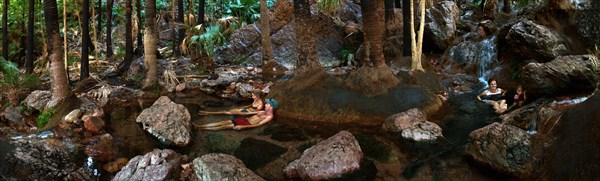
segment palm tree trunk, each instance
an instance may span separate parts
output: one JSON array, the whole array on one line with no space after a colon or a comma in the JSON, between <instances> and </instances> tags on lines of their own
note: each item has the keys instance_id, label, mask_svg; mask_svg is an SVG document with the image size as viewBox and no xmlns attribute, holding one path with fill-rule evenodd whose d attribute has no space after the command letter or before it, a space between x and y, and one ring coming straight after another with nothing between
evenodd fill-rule
<instances>
[{"instance_id":1,"label":"palm tree trunk","mask_svg":"<svg viewBox=\"0 0 600 181\"><path fill-rule=\"evenodd\" d=\"M119 67L119 73L123 73L127 71L129 68L133 60L133 55L132 24L132 17L131 19L132 11L132 1L130 0L126 0L126 15L127 21L126 19L125 34L125 39L126 43L125 52L125 58L123 62Z\"/></svg>"},{"instance_id":2,"label":"palm tree trunk","mask_svg":"<svg viewBox=\"0 0 600 181\"><path fill-rule=\"evenodd\" d=\"M25 66L27 74L28 73L32 73L33 71L33 63L34 59L33 55L34 39L34 9L35 1L33 0L29 0L28 13L28 21L27 30L28 34L27 39L27 49Z\"/></svg>"},{"instance_id":3,"label":"palm tree trunk","mask_svg":"<svg viewBox=\"0 0 600 181\"><path fill-rule=\"evenodd\" d=\"M182 50L180 48L181 43L182 45L183 40L185 37L185 30L182 25L184 24L184 9L183 0L177 0L177 6L178 10L177 11L178 33L179 37L178 36L177 44L178 50ZM179 55L181 55L181 51L179 51Z\"/></svg>"},{"instance_id":4,"label":"palm tree trunk","mask_svg":"<svg viewBox=\"0 0 600 181\"><path fill-rule=\"evenodd\" d=\"M262 64L264 65L268 63L266 62L274 61L273 57L271 41L270 34L271 30L270 25L270 18L269 11L267 7L266 0L260 0L260 12L261 18L260 22L261 24L260 28L261 34L262 56Z\"/></svg>"},{"instance_id":5,"label":"palm tree trunk","mask_svg":"<svg viewBox=\"0 0 600 181\"><path fill-rule=\"evenodd\" d=\"M310 11L310 7L309 0L293 0L294 7L294 11L295 33L297 43L296 44L296 49L298 57L296 65L297 75L304 76L303 74L312 72L320 67L319 61L317 62L314 36L314 32L312 30L312 17Z\"/></svg>"},{"instance_id":6,"label":"palm tree trunk","mask_svg":"<svg viewBox=\"0 0 600 181\"><path fill-rule=\"evenodd\" d=\"M137 48L140 50L142 50L143 46L142 41L143 34L141 30L143 26L143 24L141 12L142 9L141 4L141 0L136 0L136 10L138 21L138 31L136 32L137 38Z\"/></svg>"},{"instance_id":7,"label":"palm tree trunk","mask_svg":"<svg viewBox=\"0 0 600 181\"><path fill-rule=\"evenodd\" d=\"M508 13L512 13L512 11L511 0L504 0L503 3L504 3L503 12Z\"/></svg>"},{"instance_id":8,"label":"palm tree trunk","mask_svg":"<svg viewBox=\"0 0 600 181\"><path fill-rule=\"evenodd\" d=\"M67 33L66 14L67 16L66 10L67 12L66 0L63 0L63 30L64 34L63 39L64 57L64 64L66 71L66 75L68 79L68 48Z\"/></svg>"},{"instance_id":9,"label":"palm tree trunk","mask_svg":"<svg viewBox=\"0 0 600 181\"><path fill-rule=\"evenodd\" d=\"M385 26L384 25L384 2L380 0L369 0L365 1L361 1L361 9L364 18L363 22L364 34L364 38L367 45L369 51L367 54L369 55L369 59L374 66L379 67L385 65L385 62L383 50L382 40Z\"/></svg>"},{"instance_id":10,"label":"palm tree trunk","mask_svg":"<svg viewBox=\"0 0 600 181\"><path fill-rule=\"evenodd\" d=\"M176 5L178 0L174 0L172 1L171 10L171 38L172 44L173 56L178 56L179 54L179 50L177 44L178 44L177 41L178 39L175 26L176 24Z\"/></svg>"},{"instance_id":11,"label":"palm tree trunk","mask_svg":"<svg viewBox=\"0 0 600 181\"><path fill-rule=\"evenodd\" d=\"M147 89L155 86L158 82L157 57L156 55L158 38L155 25L156 13L156 0L146 0L145 4L146 20L145 18L146 25L144 39L144 57L145 65L147 66L147 70L146 77L144 82L143 89Z\"/></svg>"},{"instance_id":12,"label":"palm tree trunk","mask_svg":"<svg viewBox=\"0 0 600 181\"><path fill-rule=\"evenodd\" d=\"M88 77L89 77L89 50L88 48L90 43L89 28L89 22L90 18L89 9L89 0L83 0L83 13L82 34L82 46L81 59L80 76L80 80L82 80Z\"/></svg>"},{"instance_id":13,"label":"palm tree trunk","mask_svg":"<svg viewBox=\"0 0 600 181\"><path fill-rule=\"evenodd\" d=\"M102 30L102 11L103 13L102 8L102 0L98 0L98 5L97 10L98 14L97 19L97 28L98 30Z\"/></svg>"},{"instance_id":14,"label":"palm tree trunk","mask_svg":"<svg viewBox=\"0 0 600 181\"><path fill-rule=\"evenodd\" d=\"M64 65L62 61L62 55L60 41L60 35L58 29L58 20L57 7L56 0L44 0L44 11L47 37L46 41L49 46L48 49L50 56L50 65L52 88L52 100L59 100L71 95L71 91L68 85L68 82Z\"/></svg>"},{"instance_id":15,"label":"palm tree trunk","mask_svg":"<svg viewBox=\"0 0 600 181\"><path fill-rule=\"evenodd\" d=\"M412 30L409 28L411 28L410 24L413 20L411 18L411 9L412 5L410 4L414 1L410 0L402 0L403 4L402 3L403 21L403 52L404 56L412 56L412 52L411 45L412 47L411 34Z\"/></svg>"},{"instance_id":16,"label":"palm tree trunk","mask_svg":"<svg viewBox=\"0 0 600 181\"><path fill-rule=\"evenodd\" d=\"M205 0L197 0L199 1L198 4L199 4L198 7L198 20L197 18L198 23L197 24L199 25L204 23L204 14Z\"/></svg>"},{"instance_id":17,"label":"palm tree trunk","mask_svg":"<svg viewBox=\"0 0 600 181\"><path fill-rule=\"evenodd\" d=\"M107 21L106 26L106 57L111 58L112 58L113 54L112 43L112 12L113 4L114 0L108 0L107 2L106 17Z\"/></svg>"},{"instance_id":18,"label":"palm tree trunk","mask_svg":"<svg viewBox=\"0 0 600 181\"><path fill-rule=\"evenodd\" d=\"M9 60L8 54L9 55L8 36L7 17L7 11L9 3L9 0L4 0L3 2L3 6L2 27L2 57L3 55L4 59Z\"/></svg>"},{"instance_id":19,"label":"palm tree trunk","mask_svg":"<svg viewBox=\"0 0 600 181\"><path fill-rule=\"evenodd\" d=\"M394 18L394 0L384 0L385 2L385 19L386 25L388 22L392 22Z\"/></svg>"}]
</instances>

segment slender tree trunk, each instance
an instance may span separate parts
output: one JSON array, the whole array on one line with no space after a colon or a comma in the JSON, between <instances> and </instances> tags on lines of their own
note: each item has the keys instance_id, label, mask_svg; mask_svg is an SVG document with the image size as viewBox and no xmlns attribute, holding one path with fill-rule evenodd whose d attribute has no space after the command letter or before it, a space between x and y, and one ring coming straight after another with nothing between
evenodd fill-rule
<instances>
[{"instance_id":1,"label":"slender tree trunk","mask_svg":"<svg viewBox=\"0 0 600 181\"><path fill-rule=\"evenodd\" d=\"M69 77L68 74L68 46L67 35L66 13L67 15L66 10L67 8L66 3L67 5L66 0L63 0L63 30L64 34L63 39L64 57L64 60L63 60L66 71L65 73L66 73L67 78Z\"/></svg>"},{"instance_id":2,"label":"slender tree trunk","mask_svg":"<svg viewBox=\"0 0 600 181\"><path fill-rule=\"evenodd\" d=\"M9 60L9 55L8 36L7 17L8 9L7 11L9 4L9 0L4 0L3 2L3 6L2 27L2 56L7 60Z\"/></svg>"},{"instance_id":3,"label":"slender tree trunk","mask_svg":"<svg viewBox=\"0 0 600 181\"><path fill-rule=\"evenodd\" d=\"M261 25L260 28L261 34L262 56L262 64L264 65L271 61L274 61L273 57L270 33L270 17L268 8L266 2L266 0L260 0L260 13L261 17L260 21Z\"/></svg>"},{"instance_id":4,"label":"slender tree trunk","mask_svg":"<svg viewBox=\"0 0 600 181\"><path fill-rule=\"evenodd\" d=\"M367 53L369 55L369 59L374 66L379 67L385 65L385 61L384 57L382 41L385 26L384 25L384 2L380 0L370 0L366 1L361 1L361 10L363 14L363 18L364 38L368 48L367 49L371 51Z\"/></svg>"},{"instance_id":5,"label":"slender tree trunk","mask_svg":"<svg viewBox=\"0 0 600 181\"><path fill-rule=\"evenodd\" d=\"M197 22L198 20L198 25L204 23L204 14L205 0L197 0L199 1L198 4L198 17Z\"/></svg>"},{"instance_id":6,"label":"slender tree trunk","mask_svg":"<svg viewBox=\"0 0 600 181\"><path fill-rule=\"evenodd\" d=\"M504 3L503 12L508 13L512 13L512 11L511 0L504 0L503 3Z\"/></svg>"},{"instance_id":7,"label":"slender tree trunk","mask_svg":"<svg viewBox=\"0 0 600 181\"><path fill-rule=\"evenodd\" d=\"M179 0L172 0L171 13L171 38L173 54L171 55L176 56L180 55L179 50L177 44L178 37L177 36L177 32L175 27L176 23L176 15L177 15L176 11L177 1Z\"/></svg>"},{"instance_id":8,"label":"slender tree trunk","mask_svg":"<svg viewBox=\"0 0 600 181\"><path fill-rule=\"evenodd\" d=\"M34 59L33 55L34 39L34 9L35 1L33 0L29 0L28 13L28 25L27 30L28 34L27 39L27 52L25 66L27 74L28 73L33 73L33 69L34 69L33 65Z\"/></svg>"},{"instance_id":9,"label":"slender tree trunk","mask_svg":"<svg viewBox=\"0 0 600 181\"><path fill-rule=\"evenodd\" d=\"M142 31L143 23L141 12L142 9L141 4L141 0L136 0L136 11L138 19L138 31L136 32L137 38L137 47L140 51L143 50L142 35L143 35Z\"/></svg>"},{"instance_id":10,"label":"slender tree trunk","mask_svg":"<svg viewBox=\"0 0 600 181\"><path fill-rule=\"evenodd\" d=\"M20 21L21 35L19 44L21 47L19 51L19 60L23 60L23 61L22 65L21 62L19 65L21 65L24 67L24 58L26 58L27 42L27 35L24 33L27 32L26 25L26 21L23 21L26 19L25 11L23 11L22 14L21 20L24 20L22 21Z\"/></svg>"},{"instance_id":11,"label":"slender tree trunk","mask_svg":"<svg viewBox=\"0 0 600 181\"><path fill-rule=\"evenodd\" d=\"M112 43L112 12L113 4L114 0L107 0L106 19L107 19L106 28L106 57L111 58L112 58L113 54Z\"/></svg>"},{"instance_id":12,"label":"slender tree trunk","mask_svg":"<svg viewBox=\"0 0 600 181\"><path fill-rule=\"evenodd\" d=\"M158 39L155 22L156 16L156 0L146 0L145 3L146 20L146 25L144 39L144 58L145 64L147 68L146 78L144 82L143 89L147 89L156 86L158 82L157 58L156 54L157 48L157 43Z\"/></svg>"},{"instance_id":13,"label":"slender tree trunk","mask_svg":"<svg viewBox=\"0 0 600 181\"><path fill-rule=\"evenodd\" d=\"M422 46L423 33L425 16L425 0L420 0L419 7L421 11L420 24L418 35L418 41L417 43L417 38L414 31L414 8L412 5L410 8L411 12L410 10L411 15L410 17L412 21L410 22L411 34L411 42L412 56L412 71L424 71L421 64ZM413 0L411 0L411 4L413 4Z\"/></svg>"},{"instance_id":14,"label":"slender tree trunk","mask_svg":"<svg viewBox=\"0 0 600 181\"><path fill-rule=\"evenodd\" d=\"M59 29L58 22L58 11L57 7L56 0L44 0L44 11L47 37L46 41L49 46L48 49L50 56L50 65L52 88L52 100L60 100L67 97L71 95L72 93L68 85L68 82L64 65L62 61L62 54L61 50Z\"/></svg>"},{"instance_id":15,"label":"slender tree trunk","mask_svg":"<svg viewBox=\"0 0 600 181\"><path fill-rule=\"evenodd\" d=\"M410 23L414 20L411 19L411 9L412 5L410 4L414 1L410 0L402 0L403 4L402 3L403 21L403 52L404 56L412 56L411 48L412 44L411 37L411 32L415 29L411 29Z\"/></svg>"},{"instance_id":16,"label":"slender tree trunk","mask_svg":"<svg viewBox=\"0 0 600 181\"><path fill-rule=\"evenodd\" d=\"M97 19L97 28L98 30L102 30L102 11L103 13L102 8L102 0L98 0L98 5L97 10L98 14Z\"/></svg>"},{"instance_id":17,"label":"slender tree trunk","mask_svg":"<svg viewBox=\"0 0 600 181\"><path fill-rule=\"evenodd\" d=\"M181 55L181 51L180 46L182 44L183 40L185 37L185 30L182 25L184 24L184 9L183 0L177 0L177 9L178 7L177 14L177 21L178 37L177 44L176 44L179 51L179 55Z\"/></svg>"},{"instance_id":18,"label":"slender tree trunk","mask_svg":"<svg viewBox=\"0 0 600 181\"><path fill-rule=\"evenodd\" d=\"M97 26L93 26L93 32L92 30L93 36L93 41L91 45L92 45L94 53L94 58L97 66L98 64L99 66L99 57L98 40L98 36L97 32L98 28ZM92 18L96 16L95 10L94 1L95 0L92 0L91 13L91 19L94 20L94 18ZM93 23L92 25L94 25ZM91 40L90 41L91 43Z\"/></svg>"},{"instance_id":19,"label":"slender tree trunk","mask_svg":"<svg viewBox=\"0 0 600 181\"><path fill-rule=\"evenodd\" d=\"M294 11L295 33L297 42L296 45L296 49L298 57L296 65L297 75L302 76L306 76L303 74L313 72L313 70L317 70L320 66L316 56L316 49L314 37L314 33L312 30L313 23L312 18L310 11L310 7L309 0L293 0L294 7Z\"/></svg>"},{"instance_id":20,"label":"slender tree trunk","mask_svg":"<svg viewBox=\"0 0 600 181\"><path fill-rule=\"evenodd\" d=\"M125 54L125 58L123 62L119 68L119 73L123 73L127 71L129 68L133 60L133 52L132 21L132 17L131 19L132 11L132 1L130 0L126 0L126 15L127 21L126 19L125 36L126 45L125 49L126 53Z\"/></svg>"},{"instance_id":21,"label":"slender tree trunk","mask_svg":"<svg viewBox=\"0 0 600 181\"><path fill-rule=\"evenodd\" d=\"M394 18L394 0L384 0L385 2L385 19L386 25L389 22L393 22Z\"/></svg>"},{"instance_id":22,"label":"slender tree trunk","mask_svg":"<svg viewBox=\"0 0 600 181\"><path fill-rule=\"evenodd\" d=\"M396 8L402 8L402 0L394 0L395 9Z\"/></svg>"},{"instance_id":23,"label":"slender tree trunk","mask_svg":"<svg viewBox=\"0 0 600 181\"><path fill-rule=\"evenodd\" d=\"M83 8L82 39L82 49L81 53L80 80L82 80L88 77L89 77L89 50L88 48L90 43L89 28L90 15L89 12L89 0L83 0Z\"/></svg>"}]
</instances>

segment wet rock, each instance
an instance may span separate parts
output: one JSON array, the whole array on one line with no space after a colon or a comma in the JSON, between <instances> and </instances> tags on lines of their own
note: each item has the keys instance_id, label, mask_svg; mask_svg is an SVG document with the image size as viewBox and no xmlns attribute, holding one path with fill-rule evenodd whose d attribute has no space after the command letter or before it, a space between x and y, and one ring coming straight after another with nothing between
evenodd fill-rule
<instances>
[{"instance_id":1,"label":"wet rock","mask_svg":"<svg viewBox=\"0 0 600 181\"><path fill-rule=\"evenodd\" d=\"M134 181L157 180L177 180L178 176L179 176L180 166L184 161L184 157L172 150L167 149L159 150L161 149L156 149L151 152L147 153L144 155L139 155L133 158L128 162L126 166L122 168L122 170L111 180L116 181Z\"/></svg>"},{"instance_id":2,"label":"wet rock","mask_svg":"<svg viewBox=\"0 0 600 181\"><path fill-rule=\"evenodd\" d=\"M193 163L197 181L198 180L239 180L256 181L260 181L264 180L249 169L245 167L243 162L233 156L225 154L216 153L212 153L203 156L199 158L194 159Z\"/></svg>"},{"instance_id":3,"label":"wet rock","mask_svg":"<svg viewBox=\"0 0 600 181\"><path fill-rule=\"evenodd\" d=\"M173 144L179 146L187 146L191 140L191 122L190 124L191 116L187 109L183 105L174 103L167 96L162 96L150 107L142 111L142 113L137 118L135 122L142 123L144 130L145 130L156 137L164 144L170 145Z\"/></svg>"},{"instance_id":4,"label":"wet rock","mask_svg":"<svg viewBox=\"0 0 600 181\"><path fill-rule=\"evenodd\" d=\"M396 133L400 133L404 139L412 140L417 141L434 141L441 137L442 137L442 129L437 124L427 121L425 116L423 112L418 109L414 108L408 110L408 111L393 115L387 118L383 125L383 129L389 132Z\"/></svg>"},{"instance_id":5,"label":"wet rock","mask_svg":"<svg viewBox=\"0 0 600 181\"><path fill-rule=\"evenodd\" d=\"M177 75L191 75L196 73L196 67L189 58L183 58L171 61L164 59L157 59L159 81L162 82L164 81L163 76L163 72L168 69L172 70ZM127 79L138 80L145 76L146 68L144 64L144 58L143 56L133 61L127 73Z\"/></svg>"},{"instance_id":6,"label":"wet rock","mask_svg":"<svg viewBox=\"0 0 600 181\"><path fill-rule=\"evenodd\" d=\"M426 9L426 19L425 30L426 36L432 37L434 41L438 48L443 50L447 49L454 39L457 29L456 25L459 19L459 10L456 4L452 1L441 1L434 5L433 8Z\"/></svg>"},{"instance_id":7,"label":"wet rock","mask_svg":"<svg viewBox=\"0 0 600 181\"><path fill-rule=\"evenodd\" d=\"M506 26L503 28L510 28L504 37L503 37L512 51L523 58L530 59L535 59L542 62L549 61L561 55L567 55L570 51L567 49L566 42L562 39L560 34L545 26L537 24L530 20L522 20L511 26Z\"/></svg>"},{"instance_id":8,"label":"wet rock","mask_svg":"<svg viewBox=\"0 0 600 181\"><path fill-rule=\"evenodd\" d=\"M451 47L447 54L446 54L448 62L445 63L449 65L443 70L452 74L465 73L471 75L475 75L479 76L483 75L485 71L489 70L498 65L497 55L496 36L488 37L474 40L464 41L455 46Z\"/></svg>"},{"instance_id":9,"label":"wet rock","mask_svg":"<svg viewBox=\"0 0 600 181\"><path fill-rule=\"evenodd\" d=\"M530 63L523 67L523 87L529 92L540 93L544 95L566 95L577 91L586 92L590 92L594 90L597 84L600 79L596 72L597 69L600 64L598 58L592 55L579 55L575 56L561 56L550 62L546 63Z\"/></svg>"},{"instance_id":10,"label":"wet rock","mask_svg":"<svg viewBox=\"0 0 600 181\"><path fill-rule=\"evenodd\" d=\"M581 11L580 16L576 19L578 19L577 25L579 34L587 40L582 42L590 43L591 45L600 46L600 31L598 30L598 26L600 23L600 16L598 16L598 9L600 9L600 5L596 5L595 10L591 8L588 10ZM589 46L592 47L594 46Z\"/></svg>"},{"instance_id":11,"label":"wet rock","mask_svg":"<svg viewBox=\"0 0 600 181\"><path fill-rule=\"evenodd\" d=\"M30 95L29 94L25 100L25 104L29 107L31 107L39 111L43 111L50 100L51 96L51 92L50 91L42 90L35 90Z\"/></svg>"},{"instance_id":12,"label":"wet rock","mask_svg":"<svg viewBox=\"0 0 600 181\"><path fill-rule=\"evenodd\" d=\"M520 128L526 130L531 130L536 127L536 120L539 120L538 114L542 107L545 103L550 102L546 99L539 99L529 104L525 105L499 117L502 119L502 123L512 125Z\"/></svg>"},{"instance_id":13,"label":"wet rock","mask_svg":"<svg viewBox=\"0 0 600 181\"><path fill-rule=\"evenodd\" d=\"M316 180L333 179L342 175L351 173L360 169L360 164L364 156L357 141L352 134L346 131L341 131L335 135L304 151L303 155L298 159L288 164L284 170L286 177L291 178L298 177L304 180Z\"/></svg>"},{"instance_id":14,"label":"wet rock","mask_svg":"<svg viewBox=\"0 0 600 181\"><path fill-rule=\"evenodd\" d=\"M65 116L64 119L66 122L71 123L75 121L77 119L78 119L81 114L81 113L80 109L76 109L72 111Z\"/></svg>"},{"instance_id":15,"label":"wet rock","mask_svg":"<svg viewBox=\"0 0 600 181\"><path fill-rule=\"evenodd\" d=\"M477 162L488 166L493 169L502 173L513 175L520 175L526 171L531 155L531 142L530 137L525 131L515 126L497 123L492 123L492 124L474 131L469 134L469 143L466 145L465 154Z\"/></svg>"},{"instance_id":16,"label":"wet rock","mask_svg":"<svg viewBox=\"0 0 600 181\"><path fill-rule=\"evenodd\" d=\"M119 158L114 161L103 165L103 170L104 170L110 173L114 173L114 172L118 171L128 163L128 159L126 158Z\"/></svg>"},{"instance_id":17,"label":"wet rock","mask_svg":"<svg viewBox=\"0 0 600 181\"><path fill-rule=\"evenodd\" d=\"M93 116L85 116L82 118L84 123L84 128L88 131L94 134L98 134L101 133L105 125L105 122L101 118Z\"/></svg>"},{"instance_id":18,"label":"wet rock","mask_svg":"<svg viewBox=\"0 0 600 181\"><path fill-rule=\"evenodd\" d=\"M22 112L19 108L15 107L7 107L2 114L3 117L11 123L9 124L16 125L25 125L25 123L23 117L21 113Z\"/></svg>"},{"instance_id":19,"label":"wet rock","mask_svg":"<svg viewBox=\"0 0 600 181\"><path fill-rule=\"evenodd\" d=\"M102 107L107 104L108 98L103 98L99 100L94 98L85 96L82 96L78 99L82 101L81 102L80 108L82 116L92 116L103 117L104 115L104 111Z\"/></svg>"},{"instance_id":20,"label":"wet rock","mask_svg":"<svg viewBox=\"0 0 600 181\"><path fill-rule=\"evenodd\" d=\"M481 82L475 77L471 75L467 75L461 74L462 75L457 75L451 76L441 81L442 86L444 87L447 92L454 94L461 94L474 91L483 89L483 86Z\"/></svg>"},{"instance_id":21,"label":"wet rock","mask_svg":"<svg viewBox=\"0 0 600 181\"><path fill-rule=\"evenodd\" d=\"M265 141L252 138L245 138L241 143L234 153L234 157L235 156L244 162L249 169L254 170L262 167L278 158L287 151L287 149Z\"/></svg>"},{"instance_id":22,"label":"wet rock","mask_svg":"<svg viewBox=\"0 0 600 181\"><path fill-rule=\"evenodd\" d=\"M7 160L1 164L10 164L13 172L9 173L17 178L28 180L40 179L41 180L91 180L93 175L94 174L82 168L79 165L72 156L77 154L76 148L72 143L63 141L56 139L49 138L47 139L21 139L16 141L12 141L11 144L15 148L3 159Z\"/></svg>"},{"instance_id":23,"label":"wet rock","mask_svg":"<svg viewBox=\"0 0 600 181\"><path fill-rule=\"evenodd\" d=\"M87 145L85 148L84 153L88 156L92 157L94 160L106 162L114 160L115 151L112 147L112 146L106 143L99 143L97 144Z\"/></svg>"}]
</instances>

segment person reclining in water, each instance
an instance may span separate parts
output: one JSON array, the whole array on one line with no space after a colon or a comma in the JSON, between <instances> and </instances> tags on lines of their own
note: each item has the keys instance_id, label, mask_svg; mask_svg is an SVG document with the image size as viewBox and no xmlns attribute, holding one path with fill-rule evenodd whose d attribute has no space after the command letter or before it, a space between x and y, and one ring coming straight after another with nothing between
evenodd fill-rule
<instances>
[{"instance_id":1,"label":"person reclining in water","mask_svg":"<svg viewBox=\"0 0 600 181\"><path fill-rule=\"evenodd\" d=\"M207 130L211 130L216 131L214 130L232 129L239 130L247 128L257 127L267 123L271 121L274 117L274 112L278 107L278 102L274 99L265 99L266 104L264 111L258 111L258 113L248 118L244 117L234 117L233 119L200 125L193 125L201 129Z\"/></svg>"},{"instance_id":2,"label":"person reclining in water","mask_svg":"<svg viewBox=\"0 0 600 181\"><path fill-rule=\"evenodd\" d=\"M506 100L502 98L504 97L505 92L502 88L497 88L497 82L495 79L491 79L488 81L489 85L489 89L485 90L479 95L478 94L477 99L493 106L495 112L499 114L504 112L507 108Z\"/></svg>"},{"instance_id":3,"label":"person reclining in water","mask_svg":"<svg viewBox=\"0 0 600 181\"><path fill-rule=\"evenodd\" d=\"M231 109L226 111L215 111L213 112L200 110L199 114L202 115L226 114L231 115L250 115L257 114L259 110L260 111L264 109L263 95L262 91L254 91L250 94L252 95L253 103L250 105L240 107Z\"/></svg>"}]
</instances>

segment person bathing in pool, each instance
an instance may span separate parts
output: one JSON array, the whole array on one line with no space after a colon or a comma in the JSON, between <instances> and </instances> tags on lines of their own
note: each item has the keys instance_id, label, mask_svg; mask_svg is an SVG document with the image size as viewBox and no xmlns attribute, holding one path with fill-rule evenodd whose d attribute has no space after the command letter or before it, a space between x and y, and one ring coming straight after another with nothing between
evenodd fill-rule
<instances>
[{"instance_id":1,"label":"person bathing in pool","mask_svg":"<svg viewBox=\"0 0 600 181\"><path fill-rule=\"evenodd\" d=\"M233 119L200 125L194 125L195 127L206 130L211 130L216 131L214 130L232 129L239 130L247 128L251 128L260 126L269 122L274 118L274 112L278 107L278 102L274 99L265 99L265 107L263 111L259 111L254 115L248 118L244 117L234 117Z\"/></svg>"},{"instance_id":2,"label":"person bathing in pool","mask_svg":"<svg viewBox=\"0 0 600 181\"><path fill-rule=\"evenodd\" d=\"M486 103L492 105L496 113L500 114L507 110L507 106L506 101L503 97L505 93L504 89L498 88L497 87L497 81L494 79L490 79L488 82L489 85L489 89L485 90L479 95L478 94L477 99Z\"/></svg>"},{"instance_id":3,"label":"person bathing in pool","mask_svg":"<svg viewBox=\"0 0 600 181\"><path fill-rule=\"evenodd\" d=\"M250 94L252 95L253 103L250 105L240 107L231 109L226 111L214 111L216 112L206 111L200 110L199 114L202 115L226 114L231 115L250 115L257 114L259 110L260 111L264 109L263 95L262 91L254 91Z\"/></svg>"}]
</instances>

